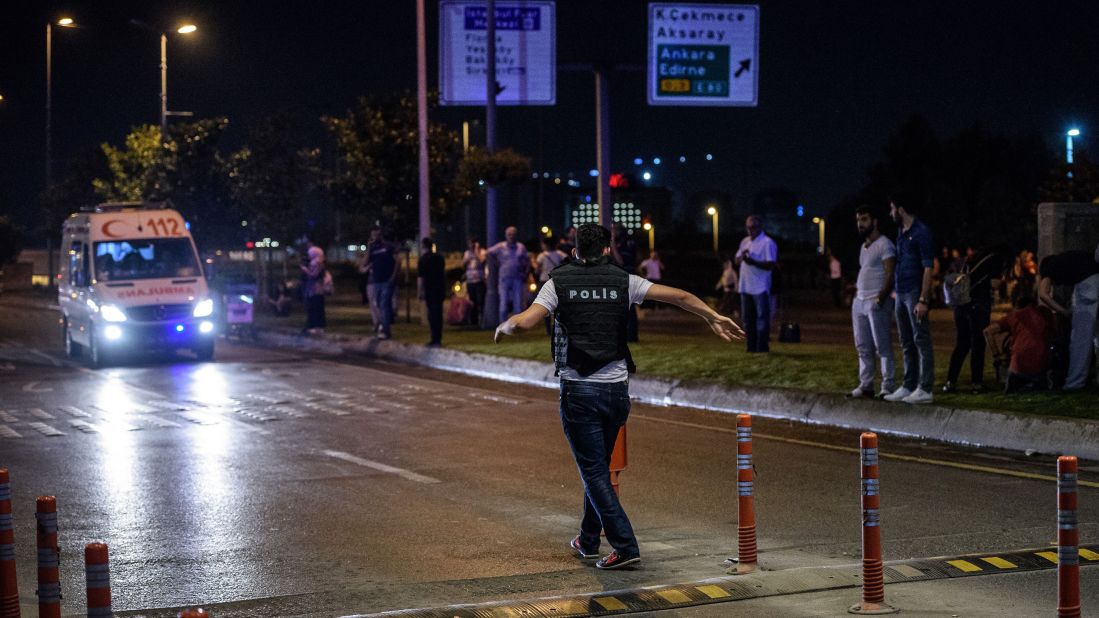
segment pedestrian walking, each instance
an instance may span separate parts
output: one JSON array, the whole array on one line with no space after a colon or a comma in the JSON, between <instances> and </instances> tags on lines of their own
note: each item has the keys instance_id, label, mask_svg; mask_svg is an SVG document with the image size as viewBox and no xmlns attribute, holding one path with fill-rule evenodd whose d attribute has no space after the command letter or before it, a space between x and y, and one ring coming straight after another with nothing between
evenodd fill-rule
<instances>
[{"instance_id":1,"label":"pedestrian walking","mask_svg":"<svg viewBox=\"0 0 1099 618\"><path fill-rule=\"evenodd\" d=\"M463 255L464 276L468 295L472 304L468 322L473 325L479 325L484 308L486 289L486 252L481 246L480 241L475 238L471 238L468 243L469 247Z\"/></svg>"},{"instance_id":2,"label":"pedestrian walking","mask_svg":"<svg viewBox=\"0 0 1099 618\"><path fill-rule=\"evenodd\" d=\"M518 231L516 227L511 226L505 229L505 239L487 251L497 259L498 265L497 283L499 298L499 320L504 320L511 315L522 311L524 306L524 295L530 267L529 255L525 246L518 242Z\"/></svg>"},{"instance_id":3,"label":"pedestrian walking","mask_svg":"<svg viewBox=\"0 0 1099 618\"><path fill-rule=\"evenodd\" d=\"M642 261L638 268L640 275L646 279L655 283L659 283L662 279L662 273L664 269L664 265L659 254L656 250L651 250L648 258Z\"/></svg>"},{"instance_id":4,"label":"pedestrian walking","mask_svg":"<svg viewBox=\"0 0 1099 618\"><path fill-rule=\"evenodd\" d=\"M826 248L825 255L828 263L829 275L829 287L832 297L834 306L840 309L843 305L842 293L843 291L843 284L842 265L840 261L832 252L831 248Z\"/></svg>"},{"instance_id":5,"label":"pedestrian walking","mask_svg":"<svg viewBox=\"0 0 1099 618\"><path fill-rule=\"evenodd\" d=\"M379 225L370 229L370 242L367 248L367 265L369 276L367 288L376 337L387 340L391 335L391 326L395 312L393 296L397 271L397 248L386 240Z\"/></svg>"},{"instance_id":6,"label":"pedestrian walking","mask_svg":"<svg viewBox=\"0 0 1099 618\"><path fill-rule=\"evenodd\" d=\"M944 296L952 307L956 333L956 343L951 355L946 384L941 388L944 393L955 392L961 369L968 354L970 360L971 380L970 391L975 394L985 391L983 382L986 346L984 331L990 324L993 300L992 296L993 280L1000 277L1004 269L1004 259L1001 252L996 250L986 250L966 255L958 272L946 274L944 278Z\"/></svg>"},{"instance_id":7,"label":"pedestrian walking","mask_svg":"<svg viewBox=\"0 0 1099 618\"><path fill-rule=\"evenodd\" d=\"M902 386L883 398L892 402L901 401L912 404L925 404L933 402L934 362L930 328L930 290L935 253L931 230L916 217L919 206L909 193L899 192L891 196L891 216L899 229L896 246L897 260L894 280L896 295L895 317L902 346L904 375Z\"/></svg>"},{"instance_id":8,"label":"pedestrian walking","mask_svg":"<svg viewBox=\"0 0 1099 618\"><path fill-rule=\"evenodd\" d=\"M1039 265L1039 298L1044 304L1060 314L1071 317L1068 370L1063 387L1066 391L1080 390L1087 385L1095 345L1096 321L1099 308L1099 246L1094 253L1083 251L1070 251L1045 257ZM1070 307L1066 307L1054 297L1053 285L1072 286Z\"/></svg>"},{"instance_id":9,"label":"pedestrian walking","mask_svg":"<svg viewBox=\"0 0 1099 618\"><path fill-rule=\"evenodd\" d=\"M504 336L531 329L551 313L555 315L554 360L560 380L560 411L564 430L584 486L584 507L578 535L573 538L569 547L580 559L598 558L602 529L613 550L594 564L598 569L615 569L639 562L641 553L631 524L610 482L609 461L620 429L626 422L630 409L628 377L633 365L626 339L628 308L648 299L674 304L703 318L717 335L726 341L743 338L743 332L732 319L718 314L691 293L653 283L610 264L611 232L593 223L580 226L577 235L576 259L555 270L530 307L500 324L493 339L498 343Z\"/></svg>"},{"instance_id":10,"label":"pedestrian walking","mask_svg":"<svg viewBox=\"0 0 1099 618\"><path fill-rule=\"evenodd\" d=\"M418 298L425 303L430 332L430 340L427 345L434 348L442 345L442 331L443 307L446 291L445 268L445 261L442 255L437 252L434 241L430 238L423 238L421 242L421 252L418 262L418 275L417 284Z\"/></svg>"},{"instance_id":11,"label":"pedestrian walking","mask_svg":"<svg viewBox=\"0 0 1099 618\"><path fill-rule=\"evenodd\" d=\"M762 218L757 215L749 215L746 220L747 236L741 241L736 257L736 264L739 269L739 292L741 296L742 316L747 336L747 351L751 353L769 353L769 345L772 309L771 304L771 274L777 265L777 245L764 231Z\"/></svg>"},{"instance_id":12,"label":"pedestrian walking","mask_svg":"<svg viewBox=\"0 0 1099 618\"><path fill-rule=\"evenodd\" d=\"M738 289L739 277L734 256L726 254L723 259L723 267L722 274L715 286L716 291L723 292L718 310L721 314L738 320L740 313L740 301Z\"/></svg>"},{"instance_id":13,"label":"pedestrian walking","mask_svg":"<svg viewBox=\"0 0 1099 618\"><path fill-rule=\"evenodd\" d=\"M891 337L891 325L894 313L894 302L892 298L894 272L896 264L896 252L893 242L880 232L877 215L870 206L861 206L856 211L856 222L859 238L863 241L861 246L855 296L852 302L851 311L855 345L859 360L859 386L846 396L850 398L874 397L874 379L876 360L881 372L881 389L877 396L882 399L894 391L895 360Z\"/></svg>"},{"instance_id":14,"label":"pedestrian walking","mask_svg":"<svg viewBox=\"0 0 1099 618\"><path fill-rule=\"evenodd\" d=\"M305 263L300 266L303 276L303 295L305 303L307 322L302 332L309 334L323 334L326 324L325 295L325 278L327 273L324 252L320 247L310 246L307 251Z\"/></svg>"}]
</instances>

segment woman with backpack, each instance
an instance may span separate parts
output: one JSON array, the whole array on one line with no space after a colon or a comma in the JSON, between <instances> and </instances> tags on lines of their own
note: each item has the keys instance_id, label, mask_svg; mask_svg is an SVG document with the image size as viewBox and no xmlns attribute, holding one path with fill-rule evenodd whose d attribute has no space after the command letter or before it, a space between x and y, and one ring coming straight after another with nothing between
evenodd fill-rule
<instances>
[{"instance_id":1,"label":"woman with backpack","mask_svg":"<svg viewBox=\"0 0 1099 618\"><path fill-rule=\"evenodd\" d=\"M954 392L966 357L970 356L971 382L971 392L975 394L985 391L983 380L986 345L983 332L989 325L991 316L993 279L1000 279L1005 266L1001 252L994 250L981 250L968 256L958 271L947 274L944 278L944 298L953 310L956 333L956 343L951 356L946 383L941 387L944 393Z\"/></svg>"}]
</instances>

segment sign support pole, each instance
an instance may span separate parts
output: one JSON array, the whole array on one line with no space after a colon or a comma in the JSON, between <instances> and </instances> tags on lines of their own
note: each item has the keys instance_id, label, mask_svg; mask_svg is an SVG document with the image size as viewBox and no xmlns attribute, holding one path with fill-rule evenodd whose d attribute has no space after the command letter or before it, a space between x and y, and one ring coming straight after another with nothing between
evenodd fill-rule
<instances>
[{"instance_id":1,"label":"sign support pole","mask_svg":"<svg viewBox=\"0 0 1099 618\"><path fill-rule=\"evenodd\" d=\"M486 69L486 151L491 155L495 153L496 145L496 99L497 93L496 70L496 37L495 0L487 0L486 29L487 40ZM486 247L491 247L499 241L499 234L497 218L497 197L496 188L491 184L487 184L486 197Z\"/></svg>"},{"instance_id":2,"label":"sign support pole","mask_svg":"<svg viewBox=\"0 0 1099 618\"><path fill-rule=\"evenodd\" d=\"M417 97L418 119L419 157L419 239L431 237L429 170L428 141L427 77L426 66L426 45L425 0L417 0L416 10L417 28Z\"/></svg>"},{"instance_id":3,"label":"sign support pole","mask_svg":"<svg viewBox=\"0 0 1099 618\"><path fill-rule=\"evenodd\" d=\"M609 98L607 78L606 72L596 67L594 71L595 81L596 109L597 110L596 123L598 187L597 198L599 205L599 224L611 230L613 223L613 214L610 181L610 138L609 115Z\"/></svg>"}]
</instances>

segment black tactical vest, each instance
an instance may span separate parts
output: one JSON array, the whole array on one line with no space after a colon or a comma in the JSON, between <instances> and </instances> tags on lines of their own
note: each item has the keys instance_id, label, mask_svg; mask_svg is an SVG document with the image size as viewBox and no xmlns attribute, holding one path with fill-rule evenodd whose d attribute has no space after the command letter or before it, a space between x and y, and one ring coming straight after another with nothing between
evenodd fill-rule
<instances>
[{"instance_id":1,"label":"black tactical vest","mask_svg":"<svg viewBox=\"0 0 1099 618\"><path fill-rule=\"evenodd\" d=\"M558 300L556 312L557 330L555 334L555 359L558 369L565 365L575 370L582 376L588 376L613 361L626 360L629 373L635 370L627 345L627 323L629 308L629 273L602 258L594 261L571 261L553 270L550 274Z\"/></svg>"}]
</instances>

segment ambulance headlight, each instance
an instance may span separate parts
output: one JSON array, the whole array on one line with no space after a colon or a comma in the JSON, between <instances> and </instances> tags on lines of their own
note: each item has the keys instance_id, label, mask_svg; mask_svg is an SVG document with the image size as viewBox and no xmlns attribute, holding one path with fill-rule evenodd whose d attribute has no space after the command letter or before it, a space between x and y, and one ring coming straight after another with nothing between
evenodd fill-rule
<instances>
[{"instance_id":1,"label":"ambulance headlight","mask_svg":"<svg viewBox=\"0 0 1099 618\"><path fill-rule=\"evenodd\" d=\"M104 330L104 335L107 340L112 340L112 341L120 339L122 336L122 331L120 327L111 325L113 326L107 326Z\"/></svg>"},{"instance_id":2,"label":"ambulance headlight","mask_svg":"<svg viewBox=\"0 0 1099 618\"><path fill-rule=\"evenodd\" d=\"M195 305L193 312L193 317L209 317L213 312L213 299L205 299Z\"/></svg>"},{"instance_id":3,"label":"ambulance headlight","mask_svg":"<svg viewBox=\"0 0 1099 618\"><path fill-rule=\"evenodd\" d=\"M214 323L207 321L203 321L200 325L199 329L201 333L206 334L213 332L214 328Z\"/></svg>"},{"instance_id":4,"label":"ambulance headlight","mask_svg":"<svg viewBox=\"0 0 1099 618\"><path fill-rule=\"evenodd\" d=\"M106 304L99 307L99 312L104 320L110 322L124 322L127 318L124 312L117 306L109 304Z\"/></svg>"}]
</instances>

